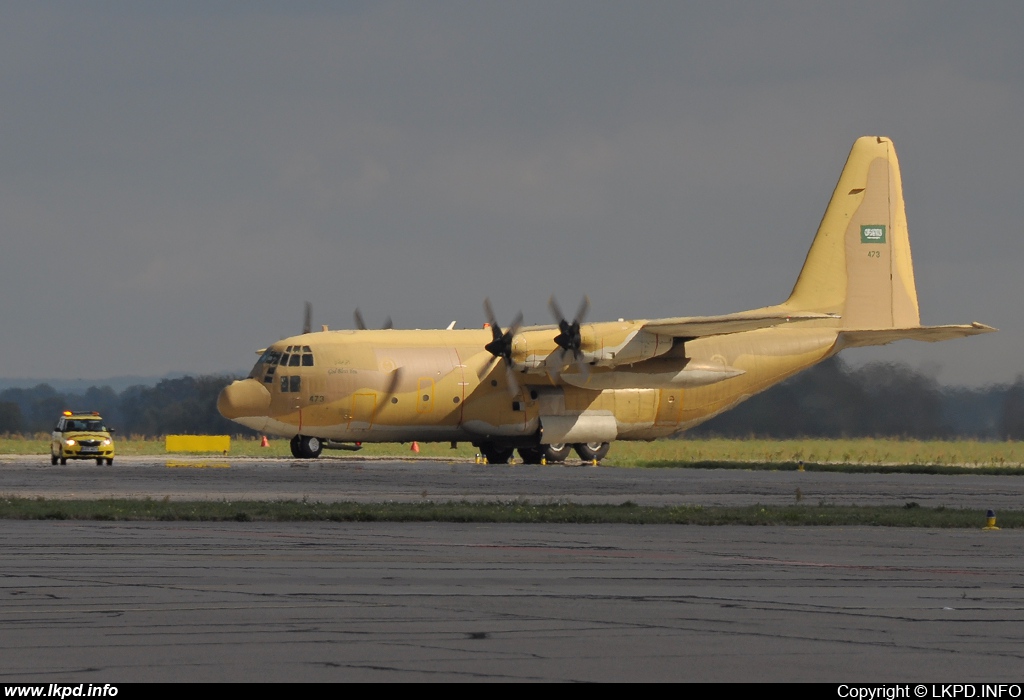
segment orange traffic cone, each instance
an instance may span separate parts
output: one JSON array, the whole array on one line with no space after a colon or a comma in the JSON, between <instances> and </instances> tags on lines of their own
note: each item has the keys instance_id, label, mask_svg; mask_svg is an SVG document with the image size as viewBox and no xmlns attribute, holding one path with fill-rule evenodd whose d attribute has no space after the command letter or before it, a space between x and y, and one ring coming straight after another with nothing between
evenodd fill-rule
<instances>
[{"instance_id":1,"label":"orange traffic cone","mask_svg":"<svg viewBox=\"0 0 1024 700\"><path fill-rule=\"evenodd\" d=\"M413 441L411 445L411 451L415 453L420 453L420 449L418 443L419 442Z\"/></svg>"},{"instance_id":2,"label":"orange traffic cone","mask_svg":"<svg viewBox=\"0 0 1024 700\"><path fill-rule=\"evenodd\" d=\"M261 441L260 447L269 447L269 443L267 438L264 434Z\"/></svg>"}]
</instances>

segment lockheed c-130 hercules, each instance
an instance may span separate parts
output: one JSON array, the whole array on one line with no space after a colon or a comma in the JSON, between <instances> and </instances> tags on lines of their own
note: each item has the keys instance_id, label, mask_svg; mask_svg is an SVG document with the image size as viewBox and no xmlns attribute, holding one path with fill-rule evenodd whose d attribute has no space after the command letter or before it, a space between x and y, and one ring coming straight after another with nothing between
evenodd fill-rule
<instances>
[{"instance_id":1,"label":"lockheed c-130 hercules","mask_svg":"<svg viewBox=\"0 0 1024 700\"><path fill-rule=\"evenodd\" d=\"M324 447L346 447L368 442L469 441L492 463L506 463L516 448L526 463L563 462L573 448L584 461L603 459L613 440L649 440L676 435L734 406L764 389L849 347L880 345L903 339L938 341L995 331L985 324L921 326L898 161L890 139L864 136L855 142L791 295L781 304L728 315L585 323L586 299L570 322L551 299L557 326L521 326L521 315L504 331L485 301L489 328L464 330L366 330L357 311L357 330L308 332L276 342L264 351L249 376L223 389L217 407L224 416L259 432L289 438L295 457L317 458Z\"/></svg>"}]
</instances>

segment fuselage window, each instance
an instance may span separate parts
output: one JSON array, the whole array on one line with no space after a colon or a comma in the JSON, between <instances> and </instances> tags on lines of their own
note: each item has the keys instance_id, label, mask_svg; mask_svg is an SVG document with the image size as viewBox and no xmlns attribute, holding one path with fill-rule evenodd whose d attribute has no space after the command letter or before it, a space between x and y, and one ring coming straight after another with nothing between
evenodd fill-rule
<instances>
[{"instance_id":1,"label":"fuselage window","mask_svg":"<svg viewBox=\"0 0 1024 700\"><path fill-rule=\"evenodd\" d=\"M289 392L289 378L286 376L280 376L280 390L283 392Z\"/></svg>"},{"instance_id":2,"label":"fuselage window","mask_svg":"<svg viewBox=\"0 0 1024 700\"><path fill-rule=\"evenodd\" d=\"M289 358L290 360L290 355L286 353L281 357L280 364L282 366L288 366Z\"/></svg>"},{"instance_id":3,"label":"fuselage window","mask_svg":"<svg viewBox=\"0 0 1024 700\"><path fill-rule=\"evenodd\" d=\"M301 356L297 354L292 354L289 359L288 366L300 366L301 360Z\"/></svg>"},{"instance_id":4,"label":"fuselage window","mask_svg":"<svg viewBox=\"0 0 1024 700\"><path fill-rule=\"evenodd\" d=\"M313 359L313 355L308 353L304 353L301 357L302 357L302 366L313 366L314 364Z\"/></svg>"},{"instance_id":5,"label":"fuselage window","mask_svg":"<svg viewBox=\"0 0 1024 700\"><path fill-rule=\"evenodd\" d=\"M290 380L290 392L300 392L300 386L301 376L293 376L289 378Z\"/></svg>"}]
</instances>

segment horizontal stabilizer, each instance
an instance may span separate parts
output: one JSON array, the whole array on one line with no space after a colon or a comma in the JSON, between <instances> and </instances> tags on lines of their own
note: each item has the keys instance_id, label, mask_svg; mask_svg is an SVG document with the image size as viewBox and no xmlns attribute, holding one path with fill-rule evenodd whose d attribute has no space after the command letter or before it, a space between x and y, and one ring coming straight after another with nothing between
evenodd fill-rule
<instances>
[{"instance_id":1,"label":"horizontal stabilizer","mask_svg":"<svg viewBox=\"0 0 1024 700\"><path fill-rule=\"evenodd\" d=\"M677 317L646 321L643 326L644 330L655 334L691 338L728 334L773 327L795 322L839 318L835 314L812 312L807 311L786 313L782 312L768 313L760 310L753 312L746 312L717 316Z\"/></svg>"},{"instance_id":2,"label":"horizontal stabilizer","mask_svg":"<svg viewBox=\"0 0 1024 700\"><path fill-rule=\"evenodd\" d=\"M838 343L840 349L858 347L884 345L899 340L916 340L930 342L936 342L986 333L994 332L998 329L981 323L975 322L968 325L950 325L868 330L845 331L841 332Z\"/></svg>"}]
</instances>

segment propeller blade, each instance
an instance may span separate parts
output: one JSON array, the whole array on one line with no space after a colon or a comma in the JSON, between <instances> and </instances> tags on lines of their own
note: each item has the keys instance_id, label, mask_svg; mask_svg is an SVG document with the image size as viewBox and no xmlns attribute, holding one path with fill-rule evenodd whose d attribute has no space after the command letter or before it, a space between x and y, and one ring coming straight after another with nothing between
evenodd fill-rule
<instances>
[{"instance_id":1,"label":"propeller blade","mask_svg":"<svg viewBox=\"0 0 1024 700\"><path fill-rule=\"evenodd\" d=\"M354 312L354 317L356 328L359 330L367 330L368 328L362 315L359 309L357 307ZM389 315L381 328L383 330L393 329L394 325L390 316Z\"/></svg>"},{"instance_id":2,"label":"propeller blade","mask_svg":"<svg viewBox=\"0 0 1024 700\"><path fill-rule=\"evenodd\" d=\"M382 408L388 406L390 398L394 395L402 377L403 371L403 367L398 367L391 373L391 377L384 393L382 401Z\"/></svg>"},{"instance_id":3,"label":"propeller blade","mask_svg":"<svg viewBox=\"0 0 1024 700\"><path fill-rule=\"evenodd\" d=\"M515 375L516 375L510 364L506 361L506 387L510 396L511 397L515 397L520 391L519 383Z\"/></svg>"},{"instance_id":4,"label":"propeller blade","mask_svg":"<svg viewBox=\"0 0 1024 700\"><path fill-rule=\"evenodd\" d=\"M589 297L585 295L584 296L578 309L575 316L574 322L581 324L585 319L586 315L589 310L590 304Z\"/></svg>"},{"instance_id":5,"label":"propeller blade","mask_svg":"<svg viewBox=\"0 0 1024 700\"><path fill-rule=\"evenodd\" d=\"M477 373L478 378L482 380L485 377L491 372L494 366L501 358L497 355L490 357L487 361Z\"/></svg>"},{"instance_id":6,"label":"propeller blade","mask_svg":"<svg viewBox=\"0 0 1024 700\"><path fill-rule=\"evenodd\" d=\"M497 321L495 314L488 298L485 298L484 305L485 315L492 334L492 343L486 346L489 352L496 355L499 348L495 344L500 342L503 334L500 325ZM493 344L494 349L490 348Z\"/></svg>"},{"instance_id":7,"label":"propeller blade","mask_svg":"<svg viewBox=\"0 0 1024 700\"><path fill-rule=\"evenodd\" d=\"M312 327L312 308L311 303L307 301L305 304L304 311L303 334L307 334L311 333Z\"/></svg>"},{"instance_id":8,"label":"propeller blade","mask_svg":"<svg viewBox=\"0 0 1024 700\"><path fill-rule=\"evenodd\" d=\"M521 327L523 322L523 316L522 312L519 312L513 321L507 332L510 337L516 335Z\"/></svg>"},{"instance_id":9,"label":"propeller blade","mask_svg":"<svg viewBox=\"0 0 1024 700\"><path fill-rule=\"evenodd\" d=\"M565 318L553 295L549 299L549 307L556 322L560 325L565 322Z\"/></svg>"},{"instance_id":10,"label":"propeller blade","mask_svg":"<svg viewBox=\"0 0 1024 700\"><path fill-rule=\"evenodd\" d=\"M588 365L582 359L578 359L576 365L580 374L581 374L585 384L589 379L590 375L590 371Z\"/></svg>"}]
</instances>

